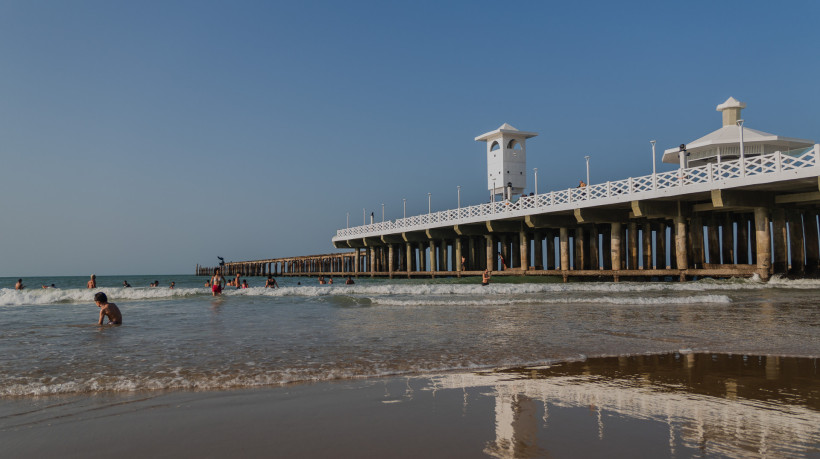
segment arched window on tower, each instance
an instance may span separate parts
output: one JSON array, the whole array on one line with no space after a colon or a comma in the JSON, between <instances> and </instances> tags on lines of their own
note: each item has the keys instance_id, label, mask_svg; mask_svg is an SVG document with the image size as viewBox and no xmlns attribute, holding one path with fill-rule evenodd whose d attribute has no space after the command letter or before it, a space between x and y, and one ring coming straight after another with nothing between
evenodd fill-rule
<instances>
[{"instance_id":1,"label":"arched window on tower","mask_svg":"<svg viewBox=\"0 0 820 459\"><path fill-rule=\"evenodd\" d=\"M500 149L500 146L498 142L496 141L494 141L491 146L491 151L495 151Z\"/></svg>"},{"instance_id":2,"label":"arched window on tower","mask_svg":"<svg viewBox=\"0 0 820 459\"><path fill-rule=\"evenodd\" d=\"M507 148L510 149L518 150L522 150L522 148L521 144L514 139L508 142Z\"/></svg>"}]
</instances>

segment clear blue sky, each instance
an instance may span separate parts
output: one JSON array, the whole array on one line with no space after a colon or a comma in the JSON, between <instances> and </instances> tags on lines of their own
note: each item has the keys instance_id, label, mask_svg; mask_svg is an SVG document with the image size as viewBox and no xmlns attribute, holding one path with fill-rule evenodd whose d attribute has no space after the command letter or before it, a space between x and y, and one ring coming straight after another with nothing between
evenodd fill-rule
<instances>
[{"instance_id":1,"label":"clear blue sky","mask_svg":"<svg viewBox=\"0 0 820 459\"><path fill-rule=\"evenodd\" d=\"M408 214L426 213L428 191L435 210L456 207L456 185L461 185L464 206L487 200L485 146L472 138L505 123L541 134L528 142L528 168L539 167L539 191L572 187L584 174L584 155L591 155L592 183L651 173L649 139L657 139L659 151L695 139L721 126L715 106L731 96L749 104L743 115L749 128L820 141L820 46L817 2L460 2L42 1L0 1L0 276L167 273L192 273L195 264L214 265L218 255L235 260L335 252L330 239L350 214L351 223L361 224L362 207L380 217L383 202L388 220L401 216L402 198L407 198Z\"/></svg>"}]
</instances>

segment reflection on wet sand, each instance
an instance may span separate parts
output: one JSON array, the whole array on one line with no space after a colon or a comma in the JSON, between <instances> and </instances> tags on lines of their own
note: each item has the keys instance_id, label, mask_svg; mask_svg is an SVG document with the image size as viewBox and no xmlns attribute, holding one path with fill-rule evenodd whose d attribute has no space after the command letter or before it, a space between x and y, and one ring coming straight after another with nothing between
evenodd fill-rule
<instances>
[{"instance_id":1,"label":"reflection on wet sand","mask_svg":"<svg viewBox=\"0 0 820 459\"><path fill-rule=\"evenodd\" d=\"M495 400L495 438L487 443L484 453L496 457L534 457L549 454L550 446L543 441L550 433L549 410L558 407L570 408L587 407L597 418L598 437L601 441L606 437L608 424L616 424L624 418L667 424L668 434L668 456L687 451L732 457L761 456L794 456L817 455L820 451L820 381L818 359L714 354L673 353L663 355L599 358L542 367L520 368L474 374L443 375L432 378L430 389L463 389L473 387L492 386Z\"/></svg>"}]
</instances>

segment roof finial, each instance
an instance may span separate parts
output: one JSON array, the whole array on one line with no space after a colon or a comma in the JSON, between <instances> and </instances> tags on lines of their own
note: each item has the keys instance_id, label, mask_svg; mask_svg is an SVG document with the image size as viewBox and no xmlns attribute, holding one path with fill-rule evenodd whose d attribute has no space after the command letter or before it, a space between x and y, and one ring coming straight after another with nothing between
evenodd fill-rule
<instances>
[{"instance_id":1,"label":"roof finial","mask_svg":"<svg viewBox=\"0 0 820 459\"><path fill-rule=\"evenodd\" d=\"M723 126L734 126L740 118L740 113L743 108L746 108L746 104L737 100L730 96L725 102L716 107L716 111L722 112L722 118Z\"/></svg>"}]
</instances>

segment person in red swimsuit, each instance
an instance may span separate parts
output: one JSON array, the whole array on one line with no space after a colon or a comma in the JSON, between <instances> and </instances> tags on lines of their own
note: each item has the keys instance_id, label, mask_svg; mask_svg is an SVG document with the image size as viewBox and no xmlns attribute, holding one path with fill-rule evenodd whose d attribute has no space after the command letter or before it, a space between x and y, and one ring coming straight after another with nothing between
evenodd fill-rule
<instances>
[{"instance_id":1,"label":"person in red swimsuit","mask_svg":"<svg viewBox=\"0 0 820 459\"><path fill-rule=\"evenodd\" d=\"M211 280L211 287L213 296L217 296L221 294L223 288L225 283L225 278L221 275L219 267L214 270L214 274Z\"/></svg>"}]
</instances>

